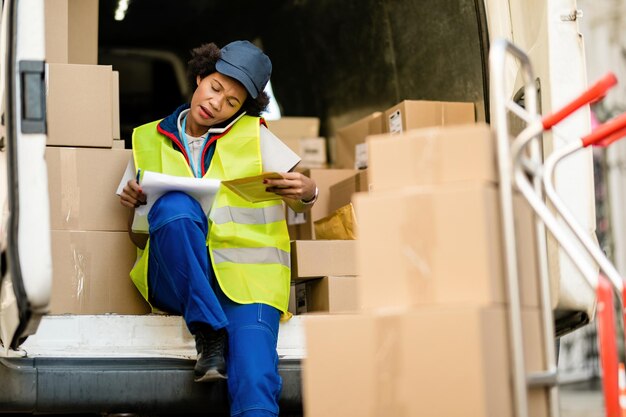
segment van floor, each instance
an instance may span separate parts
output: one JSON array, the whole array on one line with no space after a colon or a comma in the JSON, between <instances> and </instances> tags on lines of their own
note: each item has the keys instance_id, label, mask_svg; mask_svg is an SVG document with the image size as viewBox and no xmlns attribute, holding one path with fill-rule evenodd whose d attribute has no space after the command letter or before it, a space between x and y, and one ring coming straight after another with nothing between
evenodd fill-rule
<instances>
[{"instance_id":1,"label":"van floor","mask_svg":"<svg viewBox=\"0 0 626 417\"><path fill-rule=\"evenodd\" d=\"M21 354L31 358L42 357L145 358L164 358L195 359L196 355L194 339L180 316L174 316L153 314L136 316L107 314L108 315L50 315L43 318L36 334L29 337L23 345ZM302 317L294 316L288 321L280 324L278 347L279 357L283 359L303 359L305 350Z\"/></svg>"}]
</instances>

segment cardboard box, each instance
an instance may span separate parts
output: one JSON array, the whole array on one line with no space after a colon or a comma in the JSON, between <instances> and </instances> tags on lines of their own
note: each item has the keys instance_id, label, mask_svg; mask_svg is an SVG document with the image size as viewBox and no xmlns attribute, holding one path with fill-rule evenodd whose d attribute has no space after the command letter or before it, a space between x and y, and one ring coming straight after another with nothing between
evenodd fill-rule
<instances>
[{"instance_id":1,"label":"cardboard box","mask_svg":"<svg viewBox=\"0 0 626 417\"><path fill-rule=\"evenodd\" d=\"M308 316L305 321L306 348L307 354L303 368L303 385L304 413L309 417L359 416L452 417L460 416L487 417L511 417L515 416L511 376L507 316L504 308L467 306L457 307L437 307L408 311L355 315ZM527 371L539 371L545 366L538 310L530 309L522 312L524 337L525 363ZM532 416L549 416L547 391L534 389L529 397Z\"/></svg>"},{"instance_id":2,"label":"cardboard box","mask_svg":"<svg viewBox=\"0 0 626 417\"><path fill-rule=\"evenodd\" d=\"M354 276L330 276L322 278L306 281L306 286L307 312L327 312L331 313L348 312L356 312L358 309L358 299L357 295L358 287L358 278Z\"/></svg>"},{"instance_id":3,"label":"cardboard box","mask_svg":"<svg viewBox=\"0 0 626 417\"><path fill-rule=\"evenodd\" d=\"M86 64L93 65L97 64L98 50L98 0L45 0L44 4L45 10L45 33L46 63L59 63Z\"/></svg>"},{"instance_id":4,"label":"cardboard box","mask_svg":"<svg viewBox=\"0 0 626 417\"><path fill-rule=\"evenodd\" d=\"M298 166L304 168L325 168L327 164L326 140L322 137L312 137L308 138L301 138L299 141L300 145L298 154L302 159Z\"/></svg>"},{"instance_id":5,"label":"cardboard box","mask_svg":"<svg viewBox=\"0 0 626 417\"><path fill-rule=\"evenodd\" d=\"M379 112L375 112L367 116L337 130L336 135L336 156L332 167L337 168L351 169L356 168L356 159L355 154L357 145L365 143L366 136L382 134L387 132L384 120L383 113Z\"/></svg>"},{"instance_id":6,"label":"cardboard box","mask_svg":"<svg viewBox=\"0 0 626 417\"><path fill-rule=\"evenodd\" d=\"M319 130L320 122L319 118L313 117L283 117L277 120L267 120L266 122L269 129L272 133L280 139L296 153L300 153L300 138L315 138L319 137Z\"/></svg>"},{"instance_id":7,"label":"cardboard box","mask_svg":"<svg viewBox=\"0 0 626 417\"><path fill-rule=\"evenodd\" d=\"M112 71L112 77L111 81L112 91L112 121L113 119L112 130L113 138L117 140L121 139L120 126L120 118L119 95L119 71Z\"/></svg>"},{"instance_id":8,"label":"cardboard box","mask_svg":"<svg viewBox=\"0 0 626 417\"><path fill-rule=\"evenodd\" d=\"M497 182L497 172L495 143L488 124L479 124L455 127L424 129L410 131L402 135L393 135L373 136L368 138L369 154L368 172L372 190L380 190L398 188L414 185L427 185L461 181L476 181Z\"/></svg>"},{"instance_id":9,"label":"cardboard box","mask_svg":"<svg viewBox=\"0 0 626 417\"><path fill-rule=\"evenodd\" d=\"M47 145L89 147L98 147L111 148L113 139L112 76L111 66L82 65L68 64L48 64L46 68L47 98L47 114L48 132Z\"/></svg>"},{"instance_id":10,"label":"cardboard box","mask_svg":"<svg viewBox=\"0 0 626 417\"><path fill-rule=\"evenodd\" d=\"M50 209L50 223L53 230L127 231L129 210L121 205L119 197L114 194L132 155L132 150L47 147L45 156L48 170Z\"/></svg>"},{"instance_id":11,"label":"cardboard box","mask_svg":"<svg viewBox=\"0 0 626 417\"><path fill-rule=\"evenodd\" d=\"M356 241L350 240L312 240L306 241L291 241L291 266L292 280L299 280L303 278L307 279L313 277L336 276L352 276L357 275L356 270Z\"/></svg>"},{"instance_id":12,"label":"cardboard box","mask_svg":"<svg viewBox=\"0 0 626 417\"><path fill-rule=\"evenodd\" d=\"M118 150L122 150L125 149L125 141L122 139L114 139L113 142L112 149Z\"/></svg>"},{"instance_id":13,"label":"cardboard box","mask_svg":"<svg viewBox=\"0 0 626 417\"><path fill-rule=\"evenodd\" d=\"M329 209L330 191L330 187L335 184L355 174L357 170L345 169L308 169L301 171L307 176L314 180L319 191L318 198L316 202L311 209L307 212L306 219L306 223L298 226L299 232L299 239L303 240L315 238L313 222L327 216L333 212Z\"/></svg>"},{"instance_id":14,"label":"cardboard box","mask_svg":"<svg viewBox=\"0 0 626 417\"><path fill-rule=\"evenodd\" d=\"M53 279L50 309L51 314L104 314L108 313L125 314L145 314L150 312L149 306L144 300L130 279L129 273L135 262L136 250L126 232L63 231L53 230L51 234L53 270Z\"/></svg>"},{"instance_id":15,"label":"cardboard box","mask_svg":"<svg viewBox=\"0 0 626 417\"><path fill-rule=\"evenodd\" d=\"M357 242L357 269L361 278L361 305L366 309L466 303L481 305L503 304L507 300L501 239L500 213L498 207L498 195L495 186L476 183L460 183L440 187L416 187L384 193L357 194L354 199L359 227L359 238ZM535 307L539 305L539 293L536 275L520 276L521 301L524 306Z\"/></svg>"},{"instance_id":16,"label":"cardboard box","mask_svg":"<svg viewBox=\"0 0 626 417\"><path fill-rule=\"evenodd\" d=\"M385 111L384 116L387 126L387 131L391 134L396 134L419 128L438 126L445 126L472 123L475 122L474 103L405 100Z\"/></svg>"},{"instance_id":17,"label":"cardboard box","mask_svg":"<svg viewBox=\"0 0 626 417\"><path fill-rule=\"evenodd\" d=\"M330 187L329 210L331 213L336 210L352 202L352 196L358 192L368 192L370 187L369 188L368 170L359 170L355 175L345 179L345 180L338 182Z\"/></svg>"},{"instance_id":18,"label":"cardboard box","mask_svg":"<svg viewBox=\"0 0 626 417\"><path fill-rule=\"evenodd\" d=\"M288 311L294 315L300 315L307 312L306 281L302 282L291 283L290 288L290 295L288 307Z\"/></svg>"}]
</instances>

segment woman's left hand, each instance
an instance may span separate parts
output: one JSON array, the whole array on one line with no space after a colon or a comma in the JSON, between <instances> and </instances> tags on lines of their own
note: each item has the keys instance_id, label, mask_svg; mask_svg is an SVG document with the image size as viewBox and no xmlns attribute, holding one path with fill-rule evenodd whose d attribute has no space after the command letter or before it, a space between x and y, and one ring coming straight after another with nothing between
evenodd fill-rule
<instances>
[{"instance_id":1,"label":"woman's left hand","mask_svg":"<svg viewBox=\"0 0 626 417\"><path fill-rule=\"evenodd\" d=\"M312 200L315 196L316 185L314 181L308 177L298 172L280 173L284 177L281 179L265 179L264 183L268 192L272 192L285 198L307 201Z\"/></svg>"}]
</instances>

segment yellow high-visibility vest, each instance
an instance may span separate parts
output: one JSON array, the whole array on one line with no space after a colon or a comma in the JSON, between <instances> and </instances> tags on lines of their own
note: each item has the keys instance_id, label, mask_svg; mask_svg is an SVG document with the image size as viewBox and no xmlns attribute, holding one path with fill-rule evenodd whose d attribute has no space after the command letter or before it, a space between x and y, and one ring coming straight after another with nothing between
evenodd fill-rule
<instances>
[{"instance_id":1,"label":"yellow high-visibility vest","mask_svg":"<svg viewBox=\"0 0 626 417\"><path fill-rule=\"evenodd\" d=\"M290 244L282 201L278 200L258 203L250 203L225 187L221 185L208 218L209 227L207 243L213 268L218 282L223 292L232 300L240 304L259 303L267 304L287 313L290 284ZM216 142L214 155L204 178L229 180L262 174L262 161L260 147L260 121L258 117L243 116ZM160 120L135 128L132 139L135 167L142 170L189 177L193 174L183 154L174 148L173 142L157 129ZM148 281L147 277L149 250L149 240L144 250L138 250L138 259L131 273L131 278L145 299L148 300Z\"/></svg>"}]
</instances>

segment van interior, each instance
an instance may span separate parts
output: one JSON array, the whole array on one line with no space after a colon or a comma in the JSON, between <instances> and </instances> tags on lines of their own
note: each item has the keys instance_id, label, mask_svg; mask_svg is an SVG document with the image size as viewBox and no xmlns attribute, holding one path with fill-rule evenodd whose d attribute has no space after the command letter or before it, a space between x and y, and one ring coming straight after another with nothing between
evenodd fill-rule
<instances>
[{"instance_id":1,"label":"van interior","mask_svg":"<svg viewBox=\"0 0 626 417\"><path fill-rule=\"evenodd\" d=\"M154 0L130 2L123 20L114 20L118 1L99 1L99 64L112 65L120 74L120 112L122 136L129 149L132 127L166 116L190 96L190 87L185 84L184 67L190 56L190 50L204 43L213 42L220 46L237 39L247 39L261 47L273 61L271 85L282 115L319 117L321 136L330 138L336 129L375 111L381 111L405 99L475 102L477 121L488 121L487 30L483 0L439 0L433 8L423 2L379 0L268 0L260 2L232 1Z\"/></svg>"}]
</instances>

